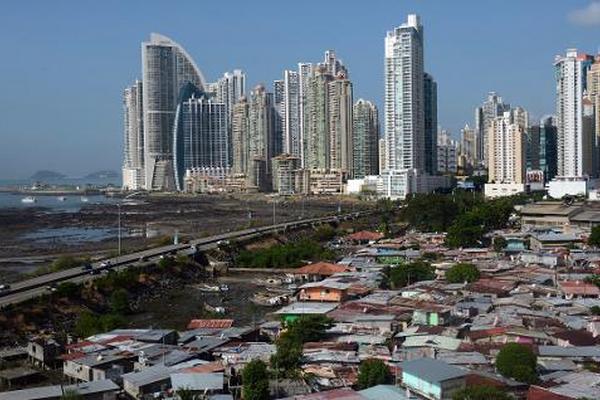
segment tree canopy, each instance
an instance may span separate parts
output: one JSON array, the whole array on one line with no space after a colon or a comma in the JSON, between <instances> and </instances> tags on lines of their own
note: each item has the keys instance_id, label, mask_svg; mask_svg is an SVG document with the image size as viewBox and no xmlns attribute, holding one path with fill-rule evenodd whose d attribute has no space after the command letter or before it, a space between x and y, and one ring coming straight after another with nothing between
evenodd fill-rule
<instances>
[{"instance_id":1,"label":"tree canopy","mask_svg":"<svg viewBox=\"0 0 600 400\"><path fill-rule=\"evenodd\" d=\"M369 359L362 361L359 368L358 383L359 389L364 389L381 384L386 384L391 383L393 378L387 365L381 359Z\"/></svg>"},{"instance_id":2,"label":"tree canopy","mask_svg":"<svg viewBox=\"0 0 600 400\"><path fill-rule=\"evenodd\" d=\"M390 268L387 273L388 277L388 285L393 288L400 288L419 281L435 279L435 269L427 262L422 260L418 260L410 263L404 263Z\"/></svg>"},{"instance_id":3,"label":"tree canopy","mask_svg":"<svg viewBox=\"0 0 600 400\"><path fill-rule=\"evenodd\" d=\"M496 358L496 368L502 375L509 378L513 378L521 382L531 383L535 383L537 379L536 371L537 357L533 351L528 347L524 345L516 343L508 343L502 347Z\"/></svg>"},{"instance_id":4,"label":"tree canopy","mask_svg":"<svg viewBox=\"0 0 600 400\"><path fill-rule=\"evenodd\" d=\"M512 396L506 393L501 390L494 387L482 385L473 385L475 386L470 386L458 391L453 394L452 400L515 400Z\"/></svg>"},{"instance_id":5,"label":"tree canopy","mask_svg":"<svg viewBox=\"0 0 600 400\"><path fill-rule=\"evenodd\" d=\"M242 391L244 400L268 400L270 396L269 387L269 380L267 366L261 359L256 359L249 362L244 368L242 372L242 379L243 387Z\"/></svg>"},{"instance_id":6,"label":"tree canopy","mask_svg":"<svg viewBox=\"0 0 600 400\"><path fill-rule=\"evenodd\" d=\"M591 231L591 233L587 241L588 245L596 247L600 247L600 225L598 226L594 226Z\"/></svg>"},{"instance_id":7,"label":"tree canopy","mask_svg":"<svg viewBox=\"0 0 600 400\"><path fill-rule=\"evenodd\" d=\"M452 283L461 283L466 282L470 283L478 280L480 276L480 272L478 268L474 265L470 263L457 263L448 270L446 271L445 276L447 282Z\"/></svg>"}]
</instances>

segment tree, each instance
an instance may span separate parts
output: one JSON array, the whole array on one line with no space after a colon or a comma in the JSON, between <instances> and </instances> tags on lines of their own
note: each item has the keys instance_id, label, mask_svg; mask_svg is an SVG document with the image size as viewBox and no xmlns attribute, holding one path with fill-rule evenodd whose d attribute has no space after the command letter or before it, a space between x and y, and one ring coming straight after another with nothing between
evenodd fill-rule
<instances>
[{"instance_id":1,"label":"tree","mask_svg":"<svg viewBox=\"0 0 600 400\"><path fill-rule=\"evenodd\" d=\"M299 341L294 337L285 332L276 341L276 352L272 355L270 360L271 366L278 370L283 371L287 376L294 375L297 369L299 368L303 350L302 342Z\"/></svg>"},{"instance_id":2,"label":"tree","mask_svg":"<svg viewBox=\"0 0 600 400\"><path fill-rule=\"evenodd\" d=\"M392 379L392 376L388 367L381 359L368 359L360 363L358 379L358 385L360 389L365 389L377 385L391 383Z\"/></svg>"},{"instance_id":3,"label":"tree","mask_svg":"<svg viewBox=\"0 0 600 400\"><path fill-rule=\"evenodd\" d=\"M110 298L110 306L113 312L117 314L123 315L129 313L130 311L128 295L127 291L124 289L116 289L112 294Z\"/></svg>"},{"instance_id":4,"label":"tree","mask_svg":"<svg viewBox=\"0 0 600 400\"><path fill-rule=\"evenodd\" d=\"M176 393L177 397L181 400L199 400L200 396L197 395L194 391L189 388L181 388L176 391Z\"/></svg>"},{"instance_id":5,"label":"tree","mask_svg":"<svg viewBox=\"0 0 600 400\"><path fill-rule=\"evenodd\" d=\"M70 389L66 389L60 398L60 400L83 400L84 397L75 390Z\"/></svg>"},{"instance_id":6,"label":"tree","mask_svg":"<svg viewBox=\"0 0 600 400\"><path fill-rule=\"evenodd\" d=\"M431 280L435 278L435 269L427 262L420 260L418 260L411 263L405 263L389 269L388 276L388 282L390 287L395 288L399 288L417 282L425 280Z\"/></svg>"},{"instance_id":7,"label":"tree","mask_svg":"<svg viewBox=\"0 0 600 400\"><path fill-rule=\"evenodd\" d=\"M522 382L530 383L535 383L537 380L536 371L537 357L529 347L516 343L508 343L502 347L496 358L496 368L503 376L515 379Z\"/></svg>"},{"instance_id":8,"label":"tree","mask_svg":"<svg viewBox=\"0 0 600 400\"><path fill-rule=\"evenodd\" d=\"M470 386L458 391L453 394L452 400L513 400L514 398L510 395L505 393L501 390L494 387L482 385L473 385L475 386Z\"/></svg>"},{"instance_id":9,"label":"tree","mask_svg":"<svg viewBox=\"0 0 600 400\"><path fill-rule=\"evenodd\" d=\"M242 391L244 400L268 400L270 396L269 385L269 378L266 364L261 359L256 359L249 362L242 371L242 380L243 386Z\"/></svg>"},{"instance_id":10,"label":"tree","mask_svg":"<svg viewBox=\"0 0 600 400\"><path fill-rule=\"evenodd\" d=\"M480 272L476 266L470 263L457 263L448 270L445 274L445 278L447 282L452 283L461 283L466 282L470 283L478 280L480 276Z\"/></svg>"},{"instance_id":11,"label":"tree","mask_svg":"<svg viewBox=\"0 0 600 400\"><path fill-rule=\"evenodd\" d=\"M591 231L591 233L587 241L588 245L596 247L600 247L600 225L598 226L594 226Z\"/></svg>"},{"instance_id":12,"label":"tree","mask_svg":"<svg viewBox=\"0 0 600 400\"><path fill-rule=\"evenodd\" d=\"M494 251L499 252L500 252L506 248L507 244L507 242L505 238L498 236L500 237L495 237L493 241L493 245Z\"/></svg>"},{"instance_id":13,"label":"tree","mask_svg":"<svg viewBox=\"0 0 600 400\"><path fill-rule=\"evenodd\" d=\"M590 306L590 311L592 315L600 315L600 306L595 305L591 307Z\"/></svg>"},{"instance_id":14,"label":"tree","mask_svg":"<svg viewBox=\"0 0 600 400\"><path fill-rule=\"evenodd\" d=\"M60 297L65 297L73 299L74 298L79 297L81 286L73 282L64 282L57 285L56 295Z\"/></svg>"},{"instance_id":15,"label":"tree","mask_svg":"<svg viewBox=\"0 0 600 400\"><path fill-rule=\"evenodd\" d=\"M303 316L288 324L286 334L292 336L297 340L302 343L319 341L322 340L325 335L327 329L331 328L333 322L331 318L323 315L309 315L307 316Z\"/></svg>"}]
</instances>

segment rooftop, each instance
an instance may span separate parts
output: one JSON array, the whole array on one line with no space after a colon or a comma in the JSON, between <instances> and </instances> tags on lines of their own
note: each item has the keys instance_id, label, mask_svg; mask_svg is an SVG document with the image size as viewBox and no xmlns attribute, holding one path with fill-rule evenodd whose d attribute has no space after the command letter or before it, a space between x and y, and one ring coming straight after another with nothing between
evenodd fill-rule
<instances>
[{"instance_id":1,"label":"rooftop","mask_svg":"<svg viewBox=\"0 0 600 400\"><path fill-rule=\"evenodd\" d=\"M416 360L406 361L401 364L403 374L408 374L417 377L422 380L432 383L437 383L452 379L463 377L469 374L467 370L450 365L442 361L430 358L421 358Z\"/></svg>"}]
</instances>

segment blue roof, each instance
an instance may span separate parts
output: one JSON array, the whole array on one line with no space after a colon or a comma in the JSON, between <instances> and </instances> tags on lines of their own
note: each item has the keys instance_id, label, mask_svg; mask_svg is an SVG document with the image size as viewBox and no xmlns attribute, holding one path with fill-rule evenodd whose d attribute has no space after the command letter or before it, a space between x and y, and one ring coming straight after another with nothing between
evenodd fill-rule
<instances>
[{"instance_id":1,"label":"blue roof","mask_svg":"<svg viewBox=\"0 0 600 400\"><path fill-rule=\"evenodd\" d=\"M359 394L369 400L410 400L406 395L405 391L398 387L393 385L377 385L364 390L359 391Z\"/></svg>"},{"instance_id":2,"label":"blue roof","mask_svg":"<svg viewBox=\"0 0 600 400\"><path fill-rule=\"evenodd\" d=\"M401 364L403 374L405 373L413 376L430 383L437 383L456 378L462 377L468 374L467 370L450 365L442 361L430 358L421 358L416 360L406 361Z\"/></svg>"}]
</instances>

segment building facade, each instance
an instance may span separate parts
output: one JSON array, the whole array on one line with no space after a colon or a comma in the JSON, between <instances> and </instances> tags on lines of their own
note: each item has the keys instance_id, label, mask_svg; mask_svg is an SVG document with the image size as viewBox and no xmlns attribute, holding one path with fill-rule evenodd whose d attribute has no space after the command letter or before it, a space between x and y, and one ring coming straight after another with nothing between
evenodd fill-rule
<instances>
[{"instance_id":1,"label":"building facade","mask_svg":"<svg viewBox=\"0 0 600 400\"><path fill-rule=\"evenodd\" d=\"M330 150L328 164L328 169L335 169L343 171L347 177L353 172L353 90L352 83L348 80L343 72L339 72L335 79L328 84L327 107L328 111L329 147Z\"/></svg>"},{"instance_id":2,"label":"building facade","mask_svg":"<svg viewBox=\"0 0 600 400\"><path fill-rule=\"evenodd\" d=\"M584 131L584 113L583 96L586 89L587 73L593 61L592 57L586 54L580 54L574 49L568 49L565 56L557 56L555 60L556 94L557 153L557 176L572 177L582 177L590 175L592 166L586 160L592 159L585 154L591 150L584 145L590 141L585 136L590 133Z\"/></svg>"},{"instance_id":3,"label":"building facade","mask_svg":"<svg viewBox=\"0 0 600 400\"><path fill-rule=\"evenodd\" d=\"M387 33L385 40L385 115L386 169L394 170L411 169L423 170L425 166L424 89L423 27L418 16L410 14L407 22Z\"/></svg>"},{"instance_id":4,"label":"building facade","mask_svg":"<svg viewBox=\"0 0 600 400\"><path fill-rule=\"evenodd\" d=\"M504 103L502 98L495 92L490 92L487 99L481 106L476 108L475 113L475 130L477 138L477 152L476 157L481 166L488 166L488 156L487 152L489 147L487 135L492 122L496 117L503 116L503 113L510 110L510 104Z\"/></svg>"},{"instance_id":5,"label":"building facade","mask_svg":"<svg viewBox=\"0 0 600 400\"><path fill-rule=\"evenodd\" d=\"M457 166L458 146L457 142L450 137L446 131L442 130L437 138L437 159L436 172L442 174L455 176L457 172Z\"/></svg>"},{"instance_id":6,"label":"building facade","mask_svg":"<svg viewBox=\"0 0 600 400\"><path fill-rule=\"evenodd\" d=\"M438 129L437 106L437 84L433 77L429 74L425 72L424 79L424 125L425 135L424 140L425 172L432 175L436 174L438 170L437 153L438 142L437 133Z\"/></svg>"},{"instance_id":7,"label":"building facade","mask_svg":"<svg viewBox=\"0 0 600 400\"><path fill-rule=\"evenodd\" d=\"M557 130L553 117L546 117L541 120L539 124L530 126L527 131L526 149L527 155L527 170L538 170L543 172L545 181L550 181L557 175Z\"/></svg>"},{"instance_id":8,"label":"building facade","mask_svg":"<svg viewBox=\"0 0 600 400\"><path fill-rule=\"evenodd\" d=\"M324 66L319 65L314 72L308 79L303 107L304 125L304 167L310 169L328 169L330 156L329 123L329 109L328 105L329 83L334 79Z\"/></svg>"},{"instance_id":9,"label":"building facade","mask_svg":"<svg viewBox=\"0 0 600 400\"><path fill-rule=\"evenodd\" d=\"M233 107L231 126L232 130L232 151L233 155L232 160L232 170L234 174L245 174L248 172L249 158L249 104L245 97L242 97Z\"/></svg>"},{"instance_id":10,"label":"building facade","mask_svg":"<svg viewBox=\"0 0 600 400\"><path fill-rule=\"evenodd\" d=\"M274 150L278 148L277 139L274 134L274 118L273 95L267 92L264 86L258 84L252 92L249 105L248 116L249 125L248 132L248 162L255 164L255 160L260 159L265 163L264 168L268 176L270 169L270 160L276 155Z\"/></svg>"},{"instance_id":11,"label":"building facade","mask_svg":"<svg viewBox=\"0 0 600 400\"><path fill-rule=\"evenodd\" d=\"M301 158L302 154L301 129L301 119L300 110L301 106L300 91L300 75L298 71L284 70L283 89L283 152Z\"/></svg>"},{"instance_id":12,"label":"building facade","mask_svg":"<svg viewBox=\"0 0 600 400\"><path fill-rule=\"evenodd\" d=\"M143 95L144 137L144 167L145 189L150 190L175 190L173 159L173 127L177 105L186 99L181 97L181 92L189 83L202 92L206 85L203 75L193 60L181 46L165 36L152 33L149 41L142 44Z\"/></svg>"},{"instance_id":13,"label":"building facade","mask_svg":"<svg viewBox=\"0 0 600 400\"><path fill-rule=\"evenodd\" d=\"M378 112L376 105L371 102L361 99L354 104L353 113L353 167L352 178L359 179L369 175L377 175L379 172L379 135Z\"/></svg>"},{"instance_id":14,"label":"building facade","mask_svg":"<svg viewBox=\"0 0 600 400\"><path fill-rule=\"evenodd\" d=\"M123 189L128 190L138 190L144 188L144 145L143 122L143 86L142 82L138 80L131 86L125 89L123 95L124 127L124 152L122 172L123 176Z\"/></svg>"}]
</instances>

